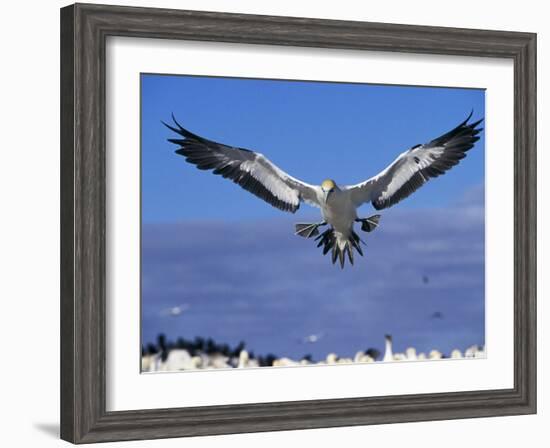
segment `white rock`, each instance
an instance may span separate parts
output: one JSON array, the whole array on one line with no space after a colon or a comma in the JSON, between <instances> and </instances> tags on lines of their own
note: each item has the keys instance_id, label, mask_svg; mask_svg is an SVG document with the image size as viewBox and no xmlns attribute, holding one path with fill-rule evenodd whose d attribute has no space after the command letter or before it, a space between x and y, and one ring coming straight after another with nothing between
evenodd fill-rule
<instances>
[{"instance_id":1,"label":"white rock","mask_svg":"<svg viewBox=\"0 0 550 448\"><path fill-rule=\"evenodd\" d=\"M463 358L463 356L460 350L456 349L453 349L451 353L451 358L454 359L459 359Z\"/></svg>"},{"instance_id":2,"label":"white rock","mask_svg":"<svg viewBox=\"0 0 550 448\"><path fill-rule=\"evenodd\" d=\"M408 347L406 350L406 356L407 360L411 361L415 361L418 358L416 353L416 349L412 347Z\"/></svg>"},{"instance_id":3,"label":"white rock","mask_svg":"<svg viewBox=\"0 0 550 448\"><path fill-rule=\"evenodd\" d=\"M174 349L169 352L166 360L162 366L162 370L167 371L188 370L197 368L196 361L193 361L191 356L187 350L183 349Z\"/></svg>"},{"instance_id":4,"label":"white rock","mask_svg":"<svg viewBox=\"0 0 550 448\"><path fill-rule=\"evenodd\" d=\"M285 357L281 358L280 358L273 361L273 366L276 367L283 367L299 365L299 362L297 362L289 358Z\"/></svg>"},{"instance_id":5,"label":"white rock","mask_svg":"<svg viewBox=\"0 0 550 448\"><path fill-rule=\"evenodd\" d=\"M336 363L341 364L351 364L353 363L353 359L351 358L341 358L337 359Z\"/></svg>"}]
</instances>

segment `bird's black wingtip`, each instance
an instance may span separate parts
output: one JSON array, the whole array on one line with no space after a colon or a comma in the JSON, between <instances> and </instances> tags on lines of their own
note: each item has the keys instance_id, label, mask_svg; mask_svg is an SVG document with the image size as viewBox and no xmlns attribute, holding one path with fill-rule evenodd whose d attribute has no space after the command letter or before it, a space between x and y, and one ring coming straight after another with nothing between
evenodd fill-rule
<instances>
[{"instance_id":1,"label":"bird's black wingtip","mask_svg":"<svg viewBox=\"0 0 550 448\"><path fill-rule=\"evenodd\" d=\"M173 112L172 111L171 116L174 123L177 127L172 126L161 120L161 123L174 132L188 139L192 139L200 141L206 142L207 140L191 132L186 129L177 121Z\"/></svg>"},{"instance_id":2,"label":"bird's black wingtip","mask_svg":"<svg viewBox=\"0 0 550 448\"><path fill-rule=\"evenodd\" d=\"M180 126L180 129L176 129L176 128L168 124L162 120L160 120L161 123L169 129L181 135L181 126L175 121L173 113L172 112L172 117L174 120L174 121L179 128Z\"/></svg>"},{"instance_id":3,"label":"bird's black wingtip","mask_svg":"<svg viewBox=\"0 0 550 448\"><path fill-rule=\"evenodd\" d=\"M470 111L470 112L467 117L459 126L460 127L468 126L468 123L472 117L474 112L474 111L473 107Z\"/></svg>"},{"instance_id":4,"label":"bird's black wingtip","mask_svg":"<svg viewBox=\"0 0 550 448\"><path fill-rule=\"evenodd\" d=\"M184 129L179 123L176 119L174 114L172 111L171 115L172 119L176 125L177 125L180 130L180 131L184 131Z\"/></svg>"},{"instance_id":5,"label":"bird's black wingtip","mask_svg":"<svg viewBox=\"0 0 550 448\"><path fill-rule=\"evenodd\" d=\"M476 129L478 125L482 123L484 121L484 117L472 123L469 123L469 122L473 115L474 111L473 107L468 116L459 126L459 128L464 127L468 127L477 131L479 131L483 130L483 128L479 129Z\"/></svg>"},{"instance_id":6,"label":"bird's black wingtip","mask_svg":"<svg viewBox=\"0 0 550 448\"><path fill-rule=\"evenodd\" d=\"M476 129L484 120L484 118L482 118L474 122L469 124L468 126L472 129ZM481 130L480 128L479 130Z\"/></svg>"}]
</instances>

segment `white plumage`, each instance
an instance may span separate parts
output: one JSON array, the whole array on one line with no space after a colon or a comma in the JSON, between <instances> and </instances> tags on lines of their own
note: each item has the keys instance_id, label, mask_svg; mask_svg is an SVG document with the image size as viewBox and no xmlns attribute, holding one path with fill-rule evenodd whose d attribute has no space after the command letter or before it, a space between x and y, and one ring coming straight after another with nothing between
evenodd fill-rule
<instances>
[{"instance_id":1,"label":"white plumage","mask_svg":"<svg viewBox=\"0 0 550 448\"><path fill-rule=\"evenodd\" d=\"M470 114L467 119L450 131L427 143L415 146L399 155L390 165L377 175L359 184L339 187L332 179L327 179L320 185L311 185L291 176L279 168L260 153L211 141L187 131L173 118L176 127L163 123L182 138L168 139L181 147L175 151L202 170L211 170L216 174L229 179L279 209L293 213L297 211L301 202L321 208L323 221L318 223L301 223L296 225L296 234L309 238L315 236L326 255L331 250L333 264L338 258L343 268L346 256L353 265L354 248L361 256L360 238L353 229L355 222L360 222L362 231L370 232L377 227L380 215L359 219L357 215L357 208L367 202L371 202L374 208L379 210L392 206L410 195L430 179L443 174L458 163L474 145L482 128L478 127L482 120L469 124ZM318 228L329 224L329 229L320 234Z\"/></svg>"}]
</instances>

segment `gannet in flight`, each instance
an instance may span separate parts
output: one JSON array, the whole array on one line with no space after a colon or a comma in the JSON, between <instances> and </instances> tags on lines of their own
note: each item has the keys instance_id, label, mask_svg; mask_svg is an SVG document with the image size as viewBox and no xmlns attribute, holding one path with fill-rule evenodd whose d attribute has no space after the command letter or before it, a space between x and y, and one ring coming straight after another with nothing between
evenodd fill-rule
<instances>
[{"instance_id":1,"label":"gannet in flight","mask_svg":"<svg viewBox=\"0 0 550 448\"><path fill-rule=\"evenodd\" d=\"M322 332L319 333L311 334L304 336L301 340L302 343L308 343L312 344L317 342L324 337L324 333Z\"/></svg>"},{"instance_id":2,"label":"gannet in flight","mask_svg":"<svg viewBox=\"0 0 550 448\"><path fill-rule=\"evenodd\" d=\"M176 127L162 123L183 138L167 139L180 147L175 152L202 170L213 170L213 173L229 179L273 206L287 212L295 213L302 202L320 208L323 221L318 223L296 223L296 234L308 238L315 236L319 247L323 245L323 255L331 251L333 265L339 258L340 266L344 267L346 254L353 265L353 248L362 256L361 240L354 230L354 222L360 222L362 231L369 232L377 227L381 215L376 215L366 218L358 218L357 208L367 202L371 202L375 209L379 210L387 208L403 200L432 178L443 174L462 159L479 138L478 134L483 129L478 127L482 119L469 124L472 112L467 119L448 132L427 143L416 145L402 153L382 172L356 185L338 185L330 178L323 181L321 185L311 185L287 174L260 153L215 142L192 133L182 127L171 114ZM329 229L320 234L318 228L329 224Z\"/></svg>"},{"instance_id":3,"label":"gannet in flight","mask_svg":"<svg viewBox=\"0 0 550 448\"><path fill-rule=\"evenodd\" d=\"M160 314L164 316L168 316L175 317L179 316L189 309L190 305L185 303L180 305L175 306L163 309Z\"/></svg>"}]
</instances>

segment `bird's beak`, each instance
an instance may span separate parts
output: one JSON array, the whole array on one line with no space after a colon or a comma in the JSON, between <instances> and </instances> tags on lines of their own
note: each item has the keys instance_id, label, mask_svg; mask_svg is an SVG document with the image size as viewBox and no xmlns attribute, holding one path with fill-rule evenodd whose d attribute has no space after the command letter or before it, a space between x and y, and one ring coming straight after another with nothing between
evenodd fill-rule
<instances>
[{"instance_id":1,"label":"bird's beak","mask_svg":"<svg viewBox=\"0 0 550 448\"><path fill-rule=\"evenodd\" d=\"M324 199L326 203L330 195L333 191L334 190L327 190L329 191L324 191Z\"/></svg>"}]
</instances>

